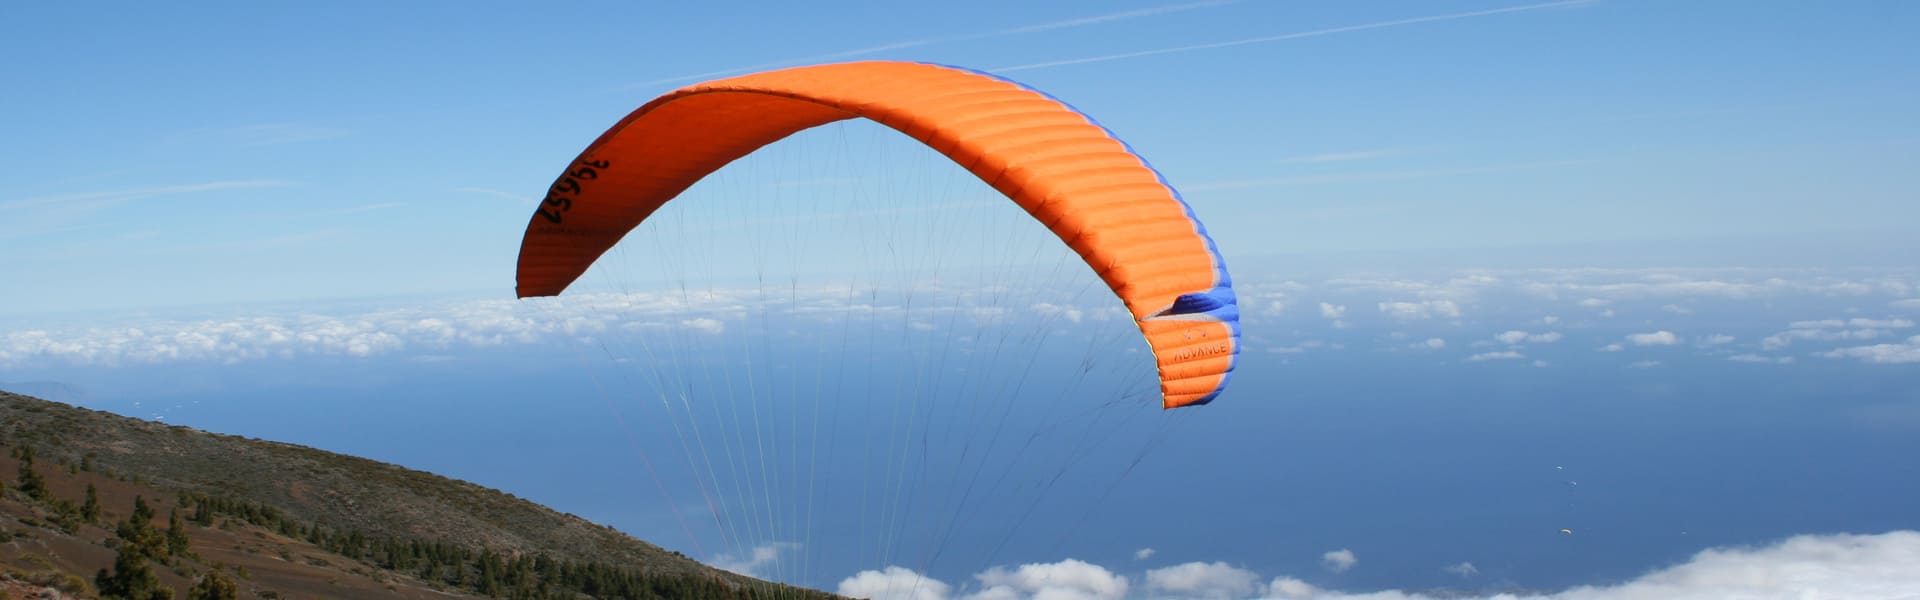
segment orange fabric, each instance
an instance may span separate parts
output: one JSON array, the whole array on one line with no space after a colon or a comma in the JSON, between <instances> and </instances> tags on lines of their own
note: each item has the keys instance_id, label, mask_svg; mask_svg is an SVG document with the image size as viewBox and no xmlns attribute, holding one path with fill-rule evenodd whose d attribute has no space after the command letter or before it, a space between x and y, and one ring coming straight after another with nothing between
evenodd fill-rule
<instances>
[{"instance_id":1,"label":"orange fabric","mask_svg":"<svg viewBox=\"0 0 1920 600\"><path fill-rule=\"evenodd\" d=\"M1215 254L1182 203L1152 169L1103 128L1058 101L1015 83L967 70L918 63L862 62L785 69L713 81L682 88L647 103L611 128L583 152L553 188L527 230L520 255L517 293L522 297L558 294L634 227L693 183L745 154L804 129L858 116L890 126L946 155L1028 211L1081 255L1131 311L1157 358L1166 408L1186 405L1218 393L1237 351L1237 331L1218 321L1150 318L1183 294L1207 292L1221 282Z\"/></svg>"}]
</instances>

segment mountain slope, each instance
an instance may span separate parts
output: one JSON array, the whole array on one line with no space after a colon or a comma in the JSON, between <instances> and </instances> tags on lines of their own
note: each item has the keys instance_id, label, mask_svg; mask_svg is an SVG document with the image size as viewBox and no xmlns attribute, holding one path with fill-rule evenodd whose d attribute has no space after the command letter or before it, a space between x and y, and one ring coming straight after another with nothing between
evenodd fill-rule
<instances>
[{"instance_id":1,"label":"mountain slope","mask_svg":"<svg viewBox=\"0 0 1920 600\"><path fill-rule=\"evenodd\" d=\"M0 556L23 575L58 572L88 577L112 563L126 527L113 525L131 514L135 495L148 505L154 526L167 530L169 512L205 518L181 527L192 539L194 560L156 561L173 568L156 568L163 584L184 592L202 572L252 564L250 583L303 597L423 597L408 592L512 596L512 592L488 587L517 577L525 590L547 580L594 586L588 594L615 596L636 586L664 590L718 590L742 597L828 596L762 582L719 570L608 528L484 487L402 467L293 445L218 434L141 420L0 392L0 443L9 453L0 463L0 479L9 485L0 499L0 513L10 517L0 538ZM27 497L15 474L23 460L14 455L31 448L33 471L46 481L42 498ZM76 526L73 514L92 484L103 516ZM603 587L624 576L626 587Z\"/></svg>"}]
</instances>

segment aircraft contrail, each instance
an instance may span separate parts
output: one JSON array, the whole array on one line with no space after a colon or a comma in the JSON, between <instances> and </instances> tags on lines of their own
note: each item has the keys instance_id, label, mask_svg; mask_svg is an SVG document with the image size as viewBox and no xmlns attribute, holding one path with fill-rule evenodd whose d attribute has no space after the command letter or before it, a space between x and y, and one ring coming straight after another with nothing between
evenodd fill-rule
<instances>
[{"instance_id":1,"label":"aircraft contrail","mask_svg":"<svg viewBox=\"0 0 1920 600\"><path fill-rule=\"evenodd\" d=\"M1043 32L1231 4L1238 0L1206 0L1206 1L1172 4L1008 28L984 32L933 37L894 42L850 50L763 63L747 66L653 80L633 85L637 87L706 79L782 67L844 59L890 51L947 43Z\"/></svg>"},{"instance_id":2,"label":"aircraft contrail","mask_svg":"<svg viewBox=\"0 0 1920 600\"><path fill-rule=\"evenodd\" d=\"M1590 4L1598 0L1565 0L1563 1L1403 19L1365 24L1228 41L1061 60L990 69L989 72L1000 73L1117 60L1140 57L1288 40L1412 24L1451 20L1518 12Z\"/></svg>"}]
</instances>

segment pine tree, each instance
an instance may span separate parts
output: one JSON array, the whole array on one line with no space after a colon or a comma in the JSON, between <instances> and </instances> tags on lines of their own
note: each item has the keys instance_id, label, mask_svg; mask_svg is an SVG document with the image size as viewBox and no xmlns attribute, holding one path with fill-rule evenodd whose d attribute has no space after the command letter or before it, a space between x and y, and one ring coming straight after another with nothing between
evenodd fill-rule
<instances>
[{"instance_id":1,"label":"pine tree","mask_svg":"<svg viewBox=\"0 0 1920 600\"><path fill-rule=\"evenodd\" d=\"M96 487L90 482L86 489L84 501L81 510L81 516L88 523L96 523L100 516L100 509Z\"/></svg>"},{"instance_id":2,"label":"pine tree","mask_svg":"<svg viewBox=\"0 0 1920 600\"><path fill-rule=\"evenodd\" d=\"M156 512L145 502L143 497L136 495L133 513L117 527L116 534L138 549L147 556L158 559L163 559L167 557L168 540L151 524Z\"/></svg>"},{"instance_id":3,"label":"pine tree","mask_svg":"<svg viewBox=\"0 0 1920 600\"><path fill-rule=\"evenodd\" d=\"M44 500L48 492L44 479L33 469L34 455L31 447L22 447L16 454L20 461L17 479L17 486L22 492L35 500Z\"/></svg>"},{"instance_id":4,"label":"pine tree","mask_svg":"<svg viewBox=\"0 0 1920 600\"><path fill-rule=\"evenodd\" d=\"M218 571L211 571L188 592L188 600L238 600L237 585Z\"/></svg>"},{"instance_id":5,"label":"pine tree","mask_svg":"<svg viewBox=\"0 0 1920 600\"><path fill-rule=\"evenodd\" d=\"M213 509L209 506L209 501L203 498L196 501L194 507L194 512L190 518L191 521L204 527L210 527L213 525L214 517Z\"/></svg>"},{"instance_id":6,"label":"pine tree","mask_svg":"<svg viewBox=\"0 0 1920 600\"><path fill-rule=\"evenodd\" d=\"M122 545L118 550L113 571L103 569L98 572L95 583L103 600L110 598L130 600L172 600L174 593L172 589L164 587L140 550L132 545Z\"/></svg>"},{"instance_id":7,"label":"pine tree","mask_svg":"<svg viewBox=\"0 0 1920 600\"><path fill-rule=\"evenodd\" d=\"M168 529L165 535L165 540L168 554L172 556L185 556L188 550L189 542L186 526L177 509L170 509Z\"/></svg>"}]
</instances>

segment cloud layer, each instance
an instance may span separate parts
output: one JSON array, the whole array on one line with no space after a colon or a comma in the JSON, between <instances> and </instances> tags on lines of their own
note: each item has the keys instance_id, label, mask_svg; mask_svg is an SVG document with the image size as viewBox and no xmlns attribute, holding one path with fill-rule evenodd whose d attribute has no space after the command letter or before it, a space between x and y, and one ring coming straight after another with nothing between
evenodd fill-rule
<instances>
[{"instance_id":1,"label":"cloud layer","mask_svg":"<svg viewBox=\"0 0 1920 600\"><path fill-rule=\"evenodd\" d=\"M1580 586L1552 593L1379 591L1351 592L1322 588L1297 577L1281 576L1268 579L1254 571L1222 562L1193 562L1153 569L1131 576L1079 560L1029 564L1014 568L997 567L976 575L977 586L956 595L955 587L897 566L857 574L842 581L836 591L842 595L877 600L1114 600L1131 599L1278 600L1457 600L1676 600L1845 598L1859 600L1912 599L1920 585L1920 531L1899 531L1872 535L1800 535L1766 546L1717 548L1701 551L1683 563L1654 571L1623 583L1601 586ZM1336 573L1357 567L1358 561L1349 550L1326 552L1323 565ZM1469 580L1480 572L1470 561L1435 568Z\"/></svg>"},{"instance_id":2,"label":"cloud layer","mask_svg":"<svg viewBox=\"0 0 1920 600\"><path fill-rule=\"evenodd\" d=\"M1898 310L1920 286L1920 274L1901 273L1662 268L1466 270L1423 277L1364 276L1302 281L1242 276L1239 282L1249 347L1270 354L1303 354L1358 349L1424 353L1443 363L1527 359L1577 365L1560 354L1596 351L1623 353L1619 365L1657 360L1674 365L1685 353L1717 361L1787 365L1822 359L1893 365L1920 363L1914 318ZM639 332L729 336L761 326L763 312L798 327L861 313L905 314L906 320L878 319L917 331L939 333L956 324L981 324L1019 318L1043 321L1055 329L1128 320L1126 309L1100 289L1063 294L995 289L932 289L911 304L866 290L850 296L846 285L824 284L767 297L762 290L710 288L696 292L576 294L550 299L424 303L408 307L323 310L255 309L248 315L195 319L95 319L81 326L55 327L36 322L0 332L0 369L58 365L109 366L195 361L222 363L305 356L369 357L398 353L433 353ZM1389 337L1365 339L1384 328Z\"/></svg>"}]
</instances>

